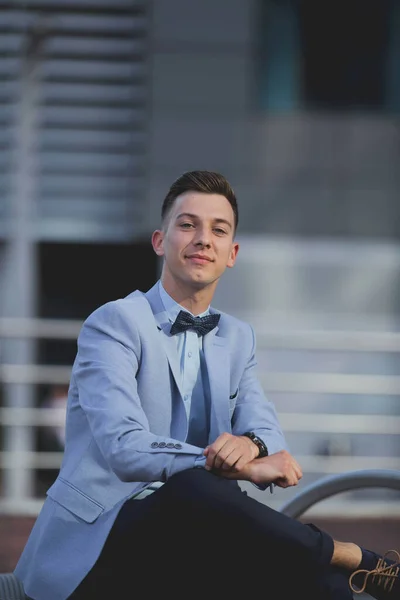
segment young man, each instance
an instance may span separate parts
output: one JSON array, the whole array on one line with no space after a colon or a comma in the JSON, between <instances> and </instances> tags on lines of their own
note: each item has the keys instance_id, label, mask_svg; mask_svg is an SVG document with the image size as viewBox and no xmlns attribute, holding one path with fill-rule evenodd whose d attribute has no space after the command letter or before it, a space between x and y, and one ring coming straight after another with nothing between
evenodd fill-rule
<instances>
[{"instance_id":1,"label":"young man","mask_svg":"<svg viewBox=\"0 0 400 600\"><path fill-rule=\"evenodd\" d=\"M224 177L214 172L196 171L183 174L172 185L163 203L161 228L153 233L152 246L164 263L160 280L146 293L137 290L125 298L110 302L94 311L83 324L71 378L67 410L65 454L59 476L50 489L15 572L24 585L27 596L35 600L95 600L172 593L176 599L222 594L240 598L246 594L291 600L299 595L310 600L343 600L353 598L350 583L358 591L364 588L379 600L399 598L399 569L389 557L385 559L352 543L339 542L313 525L293 520L248 496L237 483L244 479L263 489L296 485L302 477L301 467L289 452L273 405L268 402L256 377L255 340L251 326L211 307L214 291L225 269L234 266L239 248L234 236L239 218L235 194Z\"/></svg>"}]
</instances>

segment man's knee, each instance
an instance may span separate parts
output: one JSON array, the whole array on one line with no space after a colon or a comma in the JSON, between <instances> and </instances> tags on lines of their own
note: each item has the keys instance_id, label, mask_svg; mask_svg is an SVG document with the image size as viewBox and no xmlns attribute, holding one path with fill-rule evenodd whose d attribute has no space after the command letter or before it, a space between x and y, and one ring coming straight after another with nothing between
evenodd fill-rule
<instances>
[{"instance_id":1,"label":"man's knee","mask_svg":"<svg viewBox=\"0 0 400 600\"><path fill-rule=\"evenodd\" d=\"M230 480L219 476L214 473L203 468L194 468L181 471L170 477L167 483L168 487L179 487L183 486L194 487L201 489L220 489L225 488L230 490L234 488L238 488L238 483L234 480Z\"/></svg>"},{"instance_id":2,"label":"man's knee","mask_svg":"<svg viewBox=\"0 0 400 600\"><path fill-rule=\"evenodd\" d=\"M168 481L156 492L166 496L183 499L188 498L192 498L193 496L206 498L207 496L214 497L220 495L224 496L227 492L231 493L234 488L240 489L236 481L225 479L213 473L202 468L194 468L178 472L169 478Z\"/></svg>"}]
</instances>

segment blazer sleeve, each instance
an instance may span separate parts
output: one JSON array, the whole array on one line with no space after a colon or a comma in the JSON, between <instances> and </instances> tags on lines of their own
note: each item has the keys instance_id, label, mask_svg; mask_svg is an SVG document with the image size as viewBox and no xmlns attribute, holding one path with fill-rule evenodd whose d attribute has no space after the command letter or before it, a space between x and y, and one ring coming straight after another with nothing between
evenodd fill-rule
<instances>
[{"instance_id":1,"label":"blazer sleeve","mask_svg":"<svg viewBox=\"0 0 400 600\"><path fill-rule=\"evenodd\" d=\"M203 449L168 437L155 435L150 431L147 417L141 405L136 378L141 359L141 347L139 335L132 316L121 302L115 301L102 306L92 313L84 323L78 338L78 350L72 373L78 389L79 403L77 410L82 409L94 439L109 466L122 481L165 481L176 472L195 467L195 461L202 453Z\"/></svg>"},{"instance_id":2,"label":"blazer sleeve","mask_svg":"<svg viewBox=\"0 0 400 600\"><path fill-rule=\"evenodd\" d=\"M267 399L257 375L256 344L256 340L253 328L249 324L250 332L250 341L247 362L244 369L239 383L236 403L232 418L232 430L235 435L241 435L247 431L252 431L263 440L267 447L270 455L283 449L288 450L288 445L281 427L279 421L275 405Z\"/></svg>"}]
</instances>

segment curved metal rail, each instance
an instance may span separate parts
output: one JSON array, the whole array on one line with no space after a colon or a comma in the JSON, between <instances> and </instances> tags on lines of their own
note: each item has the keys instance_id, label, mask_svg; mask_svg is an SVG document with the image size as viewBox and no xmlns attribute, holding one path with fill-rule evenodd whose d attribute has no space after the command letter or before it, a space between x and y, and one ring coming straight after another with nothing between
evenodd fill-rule
<instances>
[{"instance_id":1,"label":"curved metal rail","mask_svg":"<svg viewBox=\"0 0 400 600\"><path fill-rule=\"evenodd\" d=\"M343 492L350 491L361 488L378 487L391 489L400 491L400 471L388 469L367 469L329 475L309 485L295 495L296 496L281 506L280 512L294 518L300 517L306 510L325 499Z\"/></svg>"},{"instance_id":2,"label":"curved metal rail","mask_svg":"<svg viewBox=\"0 0 400 600\"><path fill-rule=\"evenodd\" d=\"M26 598L22 584L14 575L13 573L8 573L4 574L0 574L0 600L25 600Z\"/></svg>"}]
</instances>

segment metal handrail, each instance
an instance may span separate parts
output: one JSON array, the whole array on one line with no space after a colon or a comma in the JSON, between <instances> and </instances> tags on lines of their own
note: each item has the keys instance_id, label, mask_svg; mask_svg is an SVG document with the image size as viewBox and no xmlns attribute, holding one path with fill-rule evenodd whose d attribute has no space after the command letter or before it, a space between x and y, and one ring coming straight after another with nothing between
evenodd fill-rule
<instances>
[{"instance_id":1,"label":"metal handrail","mask_svg":"<svg viewBox=\"0 0 400 600\"><path fill-rule=\"evenodd\" d=\"M390 331L363 331L303 329L303 330L279 331L272 325L265 324L265 317L262 323L257 329L258 346L273 348L320 350L358 351L369 352L400 352L400 332ZM83 320L70 319L26 318L0 317L0 337L23 338L76 339L83 324Z\"/></svg>"},{"instance_id":2,"label":"metal handrail","mask_svg":"<svg viewBox=\"0 0 400 600\"><path fill-rule=\"evenodd\" d=\"M5 318L0 318L0 337L15 338L32 339L44 338L51 339L76 339L82 326L82 321L70 319L55 319L33 318L15 318L11 317Z\"/></svg>"},{"instance_id":3,"label":"metal handrail","mask_svg":"<svg viewBox=\"0 0 400 600\"><path fill-rule=\"evenodd\" d=\"M400 471L387 469L365 469L367 470L353 471L327 476L309 485L299 492L290 500L281 506L280 511L286 515L295 518L301 517L307 510L323 500L341 493L362 488L385 488L400 491Z\"/></svg>"}]
</instances>

